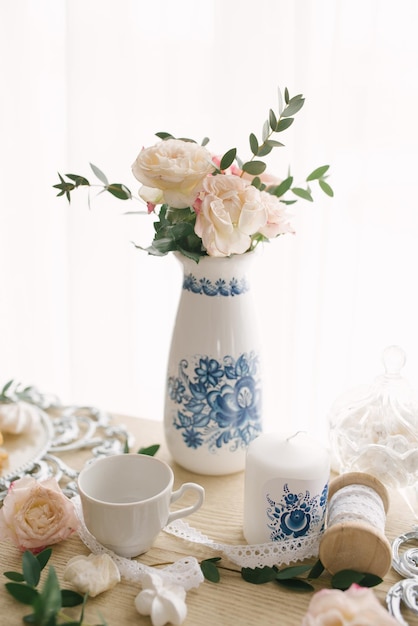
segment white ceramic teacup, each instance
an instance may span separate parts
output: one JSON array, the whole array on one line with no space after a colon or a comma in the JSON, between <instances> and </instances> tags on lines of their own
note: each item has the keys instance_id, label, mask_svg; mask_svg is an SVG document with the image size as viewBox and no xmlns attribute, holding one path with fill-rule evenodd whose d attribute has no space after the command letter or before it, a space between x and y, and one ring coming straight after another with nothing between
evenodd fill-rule
<instances>
[{"instance_id":1,"label":"white ceramic teacup","mask_svg":"<svg viewBox=\"0 0 418 626\"><path fill-rule=\"evenodd\" d=\"M174 520L191 514L202 506L204 498L204 488L196 483L184 483L178 490L173 491L174 474L170 467L164 462L154 457L140 454L120 454L101 458L86 466L79 474L78 483L85 525L92 535L103 545L123 557L133 557L145 552L151 547L162 528ZM195 504L170 512L170 505L181 497L187 490L195 491L197 498Z\"/></svg>"}]
</instances>

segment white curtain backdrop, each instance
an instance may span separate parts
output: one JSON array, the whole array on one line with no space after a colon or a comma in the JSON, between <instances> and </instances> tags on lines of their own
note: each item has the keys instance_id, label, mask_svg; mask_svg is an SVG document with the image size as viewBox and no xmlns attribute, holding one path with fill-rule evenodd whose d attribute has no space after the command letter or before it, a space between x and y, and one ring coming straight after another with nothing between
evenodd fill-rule
<instances>
[{"instance_id":1,"label":"white curtain backdrop","mask_svg":"<svg viewBox=\"0 0 418 626\"><path fill-rule=\"evenodd\" d=\"M383 372L380 358L385 345L402 345L408 356L405 376L418 388L417 215L418 88L416 78L418 55L418 2L407 0L225 0L0 0L0 62L2 91L0 117L0 384L12 378L58 395L63 402L93 405L116 412L162 420L166 360L180 289L181 274L174 257L152 258L134 248L131 241L147 246L153 234L149 217L122 215L131 207L103 195L93 198L89 211L84 189L76 194L70 206L52 190L58 172L90 175L89 161L101 168L113 180L137 189L129 168L141 148L157 141L153 133L164 130L179 136L211 137L210 148L219 154L234 146L247 157L249 132L259 133L269 109L277 107L277 86L306 96L306 104L283 139L286 146L269 156L269 171L284 177L289 166L299 181L317 166L330 163L334 200L315 191L315 203L294 205L297 235L284 237L264 247L257 269L257 304L266 359L265 420L268 430L292 424L325 437L329 408L338 394Z\"/></svg>"}]
</instances>

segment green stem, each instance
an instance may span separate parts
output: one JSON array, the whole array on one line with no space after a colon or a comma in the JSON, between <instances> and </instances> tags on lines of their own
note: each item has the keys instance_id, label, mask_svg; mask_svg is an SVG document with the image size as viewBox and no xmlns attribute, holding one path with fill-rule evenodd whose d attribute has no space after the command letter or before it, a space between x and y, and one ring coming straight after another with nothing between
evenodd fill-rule
<instances>
[{"instance_id":1,"label":"green stem","mask_svg":"<svg viewBox=\"0 0 418 626\"><path fill-rule=\"evenodd\" d=\"M74 623L74 618L70 617L61 611L60 610L57 614L57 617L67 623ZM79 625L82 626L94 626L84 621Z\"/></svg>"},{"instance_id":2,"label":"green stem","mask_svg":"<svg viewBox=\"0 0 418 626\"><path fill-rule=\"evenodd\" d=\"M263 142L258 148L258 153L265 146L267 141L268 141L275 131L271 128L270 123L268 120L270 131L266 138L265 138ZM258 155L253 154L250 159L245 162L252 162ZM281 114L277 120L277 125L278 125L282 118ZM242 177L244 173L244 171L242 171L240 175L240 177Z\"/></svg>"}]
</instances>

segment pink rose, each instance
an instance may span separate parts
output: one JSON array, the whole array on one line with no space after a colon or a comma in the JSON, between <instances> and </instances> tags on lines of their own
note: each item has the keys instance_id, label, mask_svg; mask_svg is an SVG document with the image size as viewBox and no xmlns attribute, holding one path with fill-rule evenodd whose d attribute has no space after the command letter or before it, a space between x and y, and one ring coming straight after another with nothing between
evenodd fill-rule
<instances>
[{"instance_id":1,"label":"pink rose","mask_svg":"<svg viewBox=\"0 0 418 626\"><path fill-rule=\"evenodd\" d=\"M372 590L354 584L346 591L324 589L314 594L310 602L308 610L303 619L301 626L397 626L398 622L380 603Z\"/></svg>"},{"instance_id":2,"label":"pink rose","mask_svg":"<svg viewBox=\"0 0 418 626\"><path fill-rule=\"evenodd\" d=\"M135 177L146 187L156 189L153 204L156 204L155 197L174 208L184 208L191 207L202 186L203 181L206 176L214 171L210 153L204 147L192 142L188 142L176 139L167 139L141 151L132 166L132 171ZM149 203L150 190L142 188L139 193L141 197L146 194Z\"/></svg>"},{"instance_id":3,"label":"pink rose","mask_svg":"<svg viewBox=\"0 0 418 626\"><path fill-rule=\"evenodd\" d=\"M207 252L211 256L223 257L233 254L243 254L251 247L251 237L261 229L267 222L267 210L261 199L261 194L256 188L241 178L233 175L208 176L204 181L203 190L195 206L197 217L195 227L196 234L200 237Z\"/></svg>"},{"instance_id":4,"label":"pink rose","mask_svg":"<svg viewBox=\"0 0 418 626\"><path fill-rule=\"evenodd\" d=\"M78 528L79 522L72 502L62 493L54 477L41 482L30 476L25 476L11 484L7 495L0 510L0 540L8 540L14 543L19 549L37 552L48 546L64 540Z\"/></svg>"},{"instance_id":5,"label":"pink rose","mask_svg":"<svg viewBox=\"0 0 418 626\"><path fill-rule=\"evenodd\" d=\"M258 231L267 238L273 238L279 235L289 233L294 234L295 232L291 223L285 204L279 200L279 198L265 191L264 190L261 194L262 201L267 211L267 223Z\"/></svg>"}]
</instances>

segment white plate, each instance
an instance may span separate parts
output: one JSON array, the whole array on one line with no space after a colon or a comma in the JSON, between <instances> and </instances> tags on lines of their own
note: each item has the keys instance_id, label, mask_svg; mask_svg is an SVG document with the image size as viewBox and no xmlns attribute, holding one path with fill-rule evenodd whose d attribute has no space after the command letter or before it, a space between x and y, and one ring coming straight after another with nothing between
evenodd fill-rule
<instances>
[{"instance_id":1,"label":"white plate","mask_svg":"<svg viewBox=\"0 0 418 626\"><path fill-rule=\"evenodd\" d=\"M40 421L29 432L18 434L3 433L4 442L2 446L6 451L8 455L8 459L4 462L2 471L0 474L0 479L7 480L31 468L32 465L42 458L49 448L51 444L53 434L53 430L51 421L47 414L40 410Z\"/></svg>"}]
</instances>

